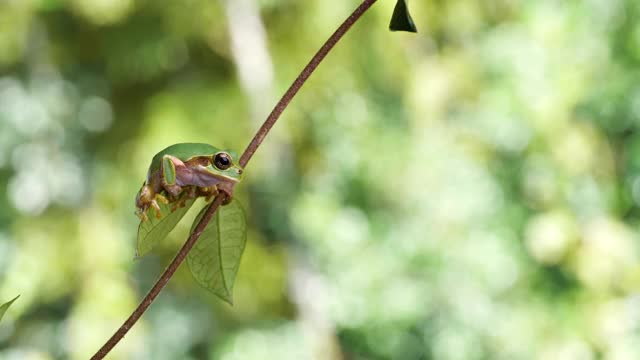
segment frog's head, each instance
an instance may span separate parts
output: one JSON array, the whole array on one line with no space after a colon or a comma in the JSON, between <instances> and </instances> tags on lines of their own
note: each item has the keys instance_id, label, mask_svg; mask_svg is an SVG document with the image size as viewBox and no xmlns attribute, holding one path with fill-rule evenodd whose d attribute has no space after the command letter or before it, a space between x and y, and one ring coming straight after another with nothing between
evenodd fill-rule
<instances>
[{"instance_id":1,"label":"frog's head","mask_svg":"<svg viewBox=\"0 0 640 360\"><path fill-rule=\"evenodd\" d=\"M242 179L243 175L243 170L238 162L237 153L230 151L219 151L212 155L207 163L203 168L203 170L217 177L221 177L229 181L236 183Z\"/></svg>"}]
</instances>

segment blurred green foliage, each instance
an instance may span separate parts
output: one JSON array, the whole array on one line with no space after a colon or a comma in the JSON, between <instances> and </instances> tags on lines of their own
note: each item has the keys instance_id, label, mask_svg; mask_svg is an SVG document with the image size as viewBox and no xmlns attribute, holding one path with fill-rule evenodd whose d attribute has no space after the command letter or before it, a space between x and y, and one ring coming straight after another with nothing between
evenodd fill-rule
<instances>
[{"instance_id":1,"label":"blurred green foliage","mask_svg":"<svg viewBox=\"0 0 640 360\"><path fill-rule=\"evenodd\" d=\"M640 265L638 237L640 191L640 4L637 0L533 1L423 0L409 3L420 34L411 35L386 31L395 1L387 0L374 6L337 47L303 89L249 165L237 196L246 206L250 232L234 290L234 307L225 304L196 284L183 265L147 313L111 354L113 359L640 359ZM0 359L86 359L120 326L184 241L190 221L186 220L149 256L134 262L137 221L133 202L153 153L175 142L204 142L241 151L275 101L313 53L359 1L326 0L148 1L143 0L12 0L0 2L0 299L22 294L0 324Z\"/></svg>"}]
</instances>

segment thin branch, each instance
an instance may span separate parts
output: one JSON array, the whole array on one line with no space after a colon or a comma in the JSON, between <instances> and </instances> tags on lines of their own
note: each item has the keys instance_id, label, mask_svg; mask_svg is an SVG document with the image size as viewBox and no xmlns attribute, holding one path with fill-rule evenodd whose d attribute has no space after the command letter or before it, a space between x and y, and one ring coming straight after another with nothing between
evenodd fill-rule
<instances>
[{"instance_id":1,"label":"thin branch","mask_svg":"<svg viewBox=\"0 0 640 360\"><path fill-rule=\"evenodd\" d=\"M338 28L317 52L273 109L271 113L260 128L242 155L239 161L242 167L245 167L279 117L306 81L330 51L351 27L377 0L364 0L354 11ZM143 314L159 294L189 253L212 218L217 209L224 201L227 196L223 193L219 193L207 210L205 214L180 250L149 292L134 311L123 324L97 352L91 359L96 360L103 359L126 334Z\"/></svg>"},{"instance_id":2,"label":"thin branch","mask_svg":"<svg viewBox=\"0 0 640 360\"><path fill-rule=\"evenodd\" d=\"M306 81L325 57L342 37L351 27L377 0L364 0L361 4L337 29L331 36L322 46L292 84L276 105L248 146L239 161L242 167L245 167L270 130L276 122L282 113Z\"/></svg>"},{"instance_id":3,"label":"thin branch","mask_svg":"<svg viewBox=\"0 0 640 360\"><path fill-rule=\"evenodd\" d=\"M164 272L138 306L122 325L98 351L91 359L103 359L112 349L126 334L152 303L173 275L197 241L218 208L223 202L226 197L223 193L219 193L211 204L203 217L185 243Z\"/></svg>"}]
</instances>

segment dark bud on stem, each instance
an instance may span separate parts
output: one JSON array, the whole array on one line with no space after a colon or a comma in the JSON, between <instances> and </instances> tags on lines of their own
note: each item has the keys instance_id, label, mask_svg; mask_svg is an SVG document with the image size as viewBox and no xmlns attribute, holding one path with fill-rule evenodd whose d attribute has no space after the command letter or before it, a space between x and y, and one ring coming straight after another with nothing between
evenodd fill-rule
<instances>
[{"instance_id":1,"label":"dark bud on stem","mask_svg":"<svg viewBox=\"0 0 640 360\"><path fill-rule=\"evenodd\" d=\"M410 14L405 0L398 0L396 5L390 22L389 29L392 31L403 31L416 33L417 29Z\"/></svg>"}]
</instances>

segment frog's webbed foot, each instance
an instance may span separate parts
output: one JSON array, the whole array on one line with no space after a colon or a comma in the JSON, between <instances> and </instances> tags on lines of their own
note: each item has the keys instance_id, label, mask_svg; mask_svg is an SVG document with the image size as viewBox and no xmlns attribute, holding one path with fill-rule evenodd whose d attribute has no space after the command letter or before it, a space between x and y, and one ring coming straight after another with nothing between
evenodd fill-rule
<instances>
[{"instance_id":1,"label":"frog's webbed foot","mask_svg":"<svg viewBox=\"0 0 640 360\"><path fill-rule=\"evenodd\" d=\"M154 197L155 193L152 187L145 183L143 185L139 191L136 197L136 214L143 222L148 220L147 213L150 203Z\"/></svg>"},{"instance_id":2,"label":"frog's webbed foot","mask_svg":"<svg viewBox=\"0 0 640 360\"><path fill-rule=\"evenodd\" d=\"M135 213L140 219L143 223L144 222L148 221L148 217L146 213L147 209L141 210L143 209L137 209Z\"/></svg>"},{"instance_id":3,"label":"frog's webbed foot","mask_svg":"<svg viewBox=\"0 0 640 360\"><path fill-rule=\"evenodd\" d=\"M150 207L153 207L155 210L155 217L158 219L162 218L161 217L161 210L157 201L155 199L150 201L149 202L149 203L142 206L137 209L136 214L140 219L140 220L144 222L148 220L148 212Z\"/></svg>"},{"instance_id":4,"label":"frog's webbed foot","mask_svg":"<svg viewBox=\"0 0 640 360\"><path fill-rule=\"evenodd\" d=\"M143 222L148 220L148 216L147 214L150 207L154 207L157 219L161 218L161 210L158 201L167 204L168 200L161 194L155 192L152 187L145 183L140 190L136 198L136 205L137 209L136 214Z\"/></svg>"},{"instance_id":5,"label":"frog's webbed foot","mask_svg":"<svg viewBox=\"0 0 640 360\"><path fill-rule=\"evenodd\" d=\"M175 202L171 210L172 212L175 211L179 208L185 207L188 200L194 199L197 197L196 188L195 186L188 186L190 187L185 187L186 191L183 192Z\"/></svg>"},{"instance_id":6,"label":"frog's webbed foot","mask_svg":"<svg viewBox=\"0 0 640 360\"><path fill-rule=\"evenodd\" d=\"M218 185L218 191L225 193L227 195L225 200L222 204L222 205L226 205L230 203L232 201L233 197L233 192L235 184L229 183L222 183Z\"/></svg>"},{"instance_id":7,"label":"frog's webbed foot","mask_svg":"<svg viewBox=\"0 0 640 360\"><path fill-rule=\"evenodd\" d=\"M169 200L163 195L158 193L156 194L155 195L155 200L159 201L164 204L168 204L169 202Z\"/></svg>"},{"instance_id":8,"label":"frog's webbed foot","mask_svg":"<svg viewBox=\"0 0 640 360\"><path fill-rule=\"evenodd\" d=\"M156 217L156 219L160 219L162 217L161 210L157 201L155 199L151 202L151 206L155 209Z\"/></svg>"},{"instance_id":9,"label":"frog's webbed foot","mask_svg":"<svg viewBox=\"0 0 640 360\"><path fill-rule=\"evenodd\" d=\"M198 192L197 196L204 196L206 202L210 202L212 198L220 193L215 185L214 186L202 187L198 187Z\"/></svg>"}]
</instances>

